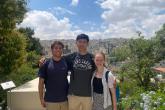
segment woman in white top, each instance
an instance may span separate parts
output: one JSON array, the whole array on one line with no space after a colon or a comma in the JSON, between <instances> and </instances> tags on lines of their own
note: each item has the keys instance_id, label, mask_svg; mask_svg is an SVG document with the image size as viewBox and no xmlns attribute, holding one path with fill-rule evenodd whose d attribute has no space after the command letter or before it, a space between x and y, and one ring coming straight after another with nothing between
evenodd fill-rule
<instances>
[{"instance_id":1,"label":"woman in white top","mask_svg":"<svg viewBox=\"0 0 165 110\"><path fill-rule=\"evenodd\" d=\"M91 83L93 91L93 110L117 110L116 97L115 86L114 88L115 79L111 72L105 67L105 54L101 52L95 54L95 58L94 61L96 66L96 70L93 76ZM108 76L108 82L106 79L106 72L109 71Z\"/></svg>"}]
</instances>

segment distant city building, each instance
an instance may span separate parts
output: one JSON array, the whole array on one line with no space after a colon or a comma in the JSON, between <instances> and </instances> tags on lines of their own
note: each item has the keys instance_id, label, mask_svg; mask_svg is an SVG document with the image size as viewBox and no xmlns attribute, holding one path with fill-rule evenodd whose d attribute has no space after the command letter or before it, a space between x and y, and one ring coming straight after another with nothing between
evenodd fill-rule
<instances>
[{"instance_id":1,"label":"distant city building","mask_svg":"<svg viewBox=\"0 0 165 110\"><path fill-rule=\"evenodd\" d=\"M71 53L71 49L69 49L68 45L65 45L63 52L64 55Z\"/></svg>"},{"instance_id":2,"label":"distant city building","mask_svg":"<svg viewBox=\"0 0 165 110\"><path fill-rule=\"evenodd\" d=\"M88 48L90 53L95 53L99 51L100 51L104 52L107 56L111 53L113 49L120 46L124 44L129 40L127 39L122 38L116 39L118 38L111 38L113 39L108 39L90 40L89 44L89 48ZM75 42L77 41L70 39L68 40L59 40L64 43L65 47L64 48L64 55L67 54L77 51L76 43ZM51 56L51 52L50 45L56 40L41 40L40 42L44 49L45 56L49 57Z\"/></svg>"}]
</instances>

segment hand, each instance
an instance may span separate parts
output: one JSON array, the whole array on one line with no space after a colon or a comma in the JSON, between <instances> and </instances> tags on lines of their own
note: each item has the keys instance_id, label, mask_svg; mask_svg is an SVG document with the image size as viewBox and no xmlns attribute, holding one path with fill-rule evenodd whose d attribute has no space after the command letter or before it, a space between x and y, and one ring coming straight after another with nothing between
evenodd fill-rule
<instances>
[{"instance_id":1,"label":"hand","mask_svg":"<svg viewBox=\"0 0 165 110\"><path fill-rule=\"evenodd\" d=\"M117 107L113 107L113 110L117 110Z\"/></svg>"},{"instance_id":2,"label":"hand","mask_svg":"<svg viewBox=\"0 0 165 110\"><path fill-rule=\"evenodd\" d=\"M115 108L112 110L117 110L117 108Z\"/></svg>"},{"instance_id":3,"label":"hand","mask_svg":"<svg viewBox=\"0 0 165 110\"><path fill-rule=\"evenodd\" d=\"M42 108L43 106L45 109L46 105L46 103L43 98L41 101Z\"/></svg>"},{"instance_id":4,"label":"hand","mask_svg":"<svg viewBox=\"0 0 165 110\"><path fill-rule=\"evenodd\" d=\"M41 67L45 62L45 57L42 57L39 61L39 67Z\"/></svg>"},{"instance_id":5,"label":"hand","mask_svg":"<svg viewBox=\"0 0 165 110\"><path fill-rule=\"evenodd\" d=\"M115 78L114 82L113 86L114 85L115 90L116 90L117 82L116 83L116 78Z\"/></svg>"}]
</instances>

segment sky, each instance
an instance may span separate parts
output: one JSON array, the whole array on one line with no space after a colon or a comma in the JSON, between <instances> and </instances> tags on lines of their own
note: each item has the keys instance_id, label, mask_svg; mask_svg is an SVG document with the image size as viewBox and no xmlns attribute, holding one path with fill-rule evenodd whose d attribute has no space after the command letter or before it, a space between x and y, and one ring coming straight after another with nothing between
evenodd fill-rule
<instances>
[{"instance_id":1,"label":"sky","mask_svg":"<svg viewBox=\"0 0 165 110\"><path fill-rule=\"evenodd\" d=\"M138 36L137 32L139 31L143 33L141 34L147 38L150 38L155 35L155 32L158 31L165 22L165 0L28 0L28 10L22 23L17 27L31 27L35 32L34 37L39 38L42 40L61 39L75 39L78 34L83 33L87 34L92 39L97 39L118 38L133 38Z\"/></svg>"}]
</instances>

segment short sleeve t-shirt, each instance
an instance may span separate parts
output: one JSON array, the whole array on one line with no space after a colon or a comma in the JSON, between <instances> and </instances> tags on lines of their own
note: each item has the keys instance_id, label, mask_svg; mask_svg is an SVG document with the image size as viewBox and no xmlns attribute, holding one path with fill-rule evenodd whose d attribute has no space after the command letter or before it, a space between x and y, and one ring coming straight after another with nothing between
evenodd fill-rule
<instances>
[{"instance_id":1,"label":"short sleeve t-shirt","mask_svg":"<svg viewBox=\"0 0 165 110\"><path fill-rule=\"evenodd\" d=\"M45 89L45 94L44 98L46 102L62 102L67 100L68 88L68 79L67 81L68 69L67 64L64 58L63 57L60 61L56 61L51 58L52 59L47 60L45 64L39 69L38 76L44 79L45 87L46 91Z\"/></svg>"},{"instance_id":2,"label":"short sleeve t-shirt","mask_svg":"<svg viewBox=\"0 0 165 110\"><path fill-rule=\"evenodd\" d=\"M74 53L67 56L68 61L67 59L68 64L70 68L69 68L71 71L70 83L69 90L69 94L71 94L79 96L83 96L90 97L91 95L91 80L95 69L95 65L93 59L93 55L89 53L88 53L85 55L81 55L78 53Z\"/></svg>"}]
</instances>

